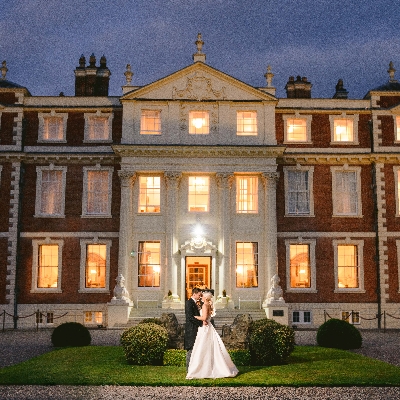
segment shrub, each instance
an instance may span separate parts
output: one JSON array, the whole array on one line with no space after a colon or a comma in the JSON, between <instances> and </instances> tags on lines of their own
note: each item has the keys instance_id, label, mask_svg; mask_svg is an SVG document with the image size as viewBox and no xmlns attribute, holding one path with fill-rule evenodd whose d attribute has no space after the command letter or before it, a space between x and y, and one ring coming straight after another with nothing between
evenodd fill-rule
<instances>
[{"instance_id":1,"label":"shrub","mask_svg":"<svg viewBox=\"0 0 400 400\"><path fill-rule=\"evenodd\" d=\"M124 331L121 336L121 343L127 360L129 364L140 365L162 365L163 355L167 347L168 339L168 334L165 328L154 323L143 323Z\"/></svg>"},{"instance_id":2,"label":"shrub","mask_svg":"<svg viewBox=\"0 0 400 400\"><path fill-rule=\"evenodd\" d=\"M247 366L251 365L251 354L249 350L228 350L228 352L233 362L236 366Z\"/></svg>"},{"instance_id":3,"label":"shrub","mask_svg":"<svg viewBox=\"0 0 400 400\"><path fill-rule=\"evenodd\" d=\"M343 320L337 319L330 319L320 326L317 332L317 342L319 346L331 348L344 349L344 350L351 349L357 349L361 347L362 343L362 338L360 333L358 329L349 323Z\"/></svg>"},{"instance_id":4,"label":"shrub","mask_svg":"<svg viewBox=\"0 0 400 400\"><path fill-rule=\"evenodd\" d=\"M187 350L182 350L170 349L165 351L163 358L163 365L168 366L172 366L185 367L186 365L186 358Z\"/></svg>"},{"instance_id":5,"label":"shrub","mask_svg":"<svg viewBox=\"0 0 400 400\"><path fill-rule=\"evenodd\" d=\"M295 343L294 333L293 329L285 325L280 324L273 320L265 318L253 322L251 330L249 346L252 365L271 365L280 364L284 362L294 349Z\"/></svg>"},{"instance_id":6,"label":"shrub","mask_svg":"<svg viewBox=\"0 0 400 400\"><path fill-rule=\"evenodd\" d=\"M79 323L75 322L67 322L62 324L55 328L51 336L52 344L56 347L81 346L85 346L90 345L91 341L91 336L89 331L86 327Z\"/></svg>"},{"instance_id":7,"label":"shrub","mask_svg":"<svg viewBox=\"0 0 400 400\"><path fill-rule=\"evenodd\" d=\"M159 325L163 325L161 320L158 318L146 318L142 320L138 323L140 324L147 323L153 323Z\"/></svg>"}]
</instances>

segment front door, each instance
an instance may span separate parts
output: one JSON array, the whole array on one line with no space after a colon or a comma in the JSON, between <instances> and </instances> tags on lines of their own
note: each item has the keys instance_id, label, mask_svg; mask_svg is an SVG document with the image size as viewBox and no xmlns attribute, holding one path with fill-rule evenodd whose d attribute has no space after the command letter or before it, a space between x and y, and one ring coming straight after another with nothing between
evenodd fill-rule
<instances>
[{"instance_id":1,"label":"front door","mask_svg":"<svg viewBox=\"0 0 400 400\"><path fill-rule=\"evenodd\" d=\"M211 288L211 257L203 256L195 257L191 256L186 258L186 296L188 299L191 295L193 287L198 287L202 289Z\"/></svg>"}]
</instances>

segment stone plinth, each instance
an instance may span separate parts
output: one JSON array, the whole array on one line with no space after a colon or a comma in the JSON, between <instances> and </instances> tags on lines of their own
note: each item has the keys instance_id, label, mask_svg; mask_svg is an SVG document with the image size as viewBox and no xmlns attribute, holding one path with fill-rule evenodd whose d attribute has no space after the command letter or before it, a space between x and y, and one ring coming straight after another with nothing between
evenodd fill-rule
<instances>
[{"instance_id":1,"label":"stone plinth","mask_svg":"<svg viewBox=\"0 0 400 400\"><path fill-rule=\"evenodd\" d=\"M118 299L114 298L107 304L108 316L108 327L111 328L115 326L121 325L125 325L128 321L131 310L133 306L133 302L125 299Z\"/></svg>"},{"instance_id":2,"label":"stone plinth","mask_svg":"<svg viewBox=\"0 0 400 400\"><path fill-rule=\"evenodd\" d=\"M289 325L289 323L288 306L284 301L280 300L274 300L268 301L263 304L263 307L266 313L267 318L270 319L274 320L279 323L283 325Z\"/></svg>"}]
</instances>

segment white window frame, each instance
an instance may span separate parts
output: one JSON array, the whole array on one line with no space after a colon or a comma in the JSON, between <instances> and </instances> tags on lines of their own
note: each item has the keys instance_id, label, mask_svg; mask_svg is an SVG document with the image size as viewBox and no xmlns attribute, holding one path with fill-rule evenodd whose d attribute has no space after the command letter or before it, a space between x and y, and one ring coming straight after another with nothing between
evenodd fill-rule
<instances>
[{"instance_id":1,"label":"white window frame","mask_svg":"<svg viewBox=\"0 0 400 400\"><path fill-rule=\"evenodd\" d=\"M66 179L67 167L63 166L55 166L52 164L49 166L40 166L36 167L37 176L36 183L35 213L34 217L39 218L39 217L52 218L65 218L65 201ZM41 205L42 193L42 172L49 170L54 170L62 172L62 179L61 183L62 185L62 189L61 212L58 214L46 214L41 212L42 204Z\"/></svg>"},{"instance_id":2,"label":"white window frame","mask_svg":"<svg viewBox=\"0 0 400 400\"><path fill-rule=\"evenodd\" d=\"M142 291L147 289L154 290L160 290L163 284L162 281L163 266L162 264L163 244L162 240L139 240L137 243L137 264L136 262L137 267L137 271L136 278L137 276L136 287ZM139 252L141 243L159 243L159 253L160 261L159 259L160 264L153 264L155 265L159 265L160 270L159 273L159 285L143 286L139 285L140 277L149 275L151 274L147 274L141 275L140 272L140 265L150 265L145 263L141 264L141 257ZM153 284L154 282L154 271L153 273Z\"/></svg>"},{"instance_id":3,"label":"white window frame","mask_svg":"<svg viewBox=\"0 0 400 400\"><path fill-rule=\"evenodd\" d=\"M102 326L104 325L104 312L102 311L84 311L83 319L84 323L84 325L93 326L91 325ZM101 323L96 321L96 313L101 313L102 320ZM91 317L90 321L86 319L87 315L90 315Z\"/></svg>"},{"instance_id":4,"label":"white window frame","mask_svg":"<svg viewBox=\"0 0 400 400\"><path fill-rule=\"evenodd\" d=\"M112 142L112 130L113 112L104 113L99 110L95 113L84 113L85 124L84 131L84 143L99 143ZM102 139L98 138L90 139L90 132L91 122L97 118L103 118L107 119L106 133L106 137Z\"/></svg>"},{"instance_id":5,"label":"white window frame","mask_svg":"<svg viewBox=\"0 0 400 400\"><path fill-rule=\"evenodd\" d=\"M350 240L350 238L346 238L345 240L336 240L336 239L332 241L334 253L334 272L335 288L334 293L365 293L364 284L364 267L363 254L364 240ZM358 265L359 271L359 288L343 288L338 286L338 245L350 245L357 246Z\"/></svg>"},{"instance_id":6,"label":"white window frame","mask_svg":"<svg viewBox=\"0 0 400 400\"><path fill-rule=\"evenodd\" d=\"M256 289L260 288L260 242L258 241L247 241L237 240L234 242L235 270L234 278L235 280L234 287L237 289L244 289L249 290ZM248 286L238 285L238 244L249 244L253 245L256 244L257 246L257 264L255 264L256 276L257 285L255 286ZM250 265L252 264L246 264L246 266Z\"/></svg>"},{"instance_id":7,"label":"white window frame","mask_svg":"<svg viewBox=\"0 0 400 400\"><path fill-rule=\"evenodd\" d=\"M210 134L210 112L207 110L190 110L189 113L188 117L189 127L189 134L192 135L206 135ZM192 122L194 119L194 114L196 113L200 113L204 114L204 118L206 122L202 127L198 128L194 127L193 123ZM208 127L208 128L207 132L197 132L198 129L202 129L204 127Z\"/></svg>"},{"instance_id":8,"label":"white window frame","mask_svg":"<svg viewBox=\"0 0 400 400\"><path fill-rule=\"evenodd\" d=\"M58 143L66 143L66 135L67 125L68 113L56 113L53 109L51 112L47 113L38 113L39 123L39 131L38 142L41 143L47 143L51 142ZM48 139L44 137L45 122L45 118L49 118L47 117L52 117L61 118L62 120L63 128L62 126L63 136L61 139Z\"/></svg>"},{"instance_id":9,"label":"white window frame","mask_svg":"<svg viewBox=\"0 0 400 400\"><path fill-rule=\"evenodd\" d=\"M310 144L312 143L311 136L311 129L312 115L308 115L296 113L294 114L283 115L284 129L284 144L303 144L305 143ZM292 120L291 119L301 120L305 120L306 122L306 139L303 141L299 141L289 140L288 137L288 120Z\"/></svg>"},{"instance_id":10,"label":"white window frame","mask_svg":"<svg viewBox=\"0 0 400 400\"><path fill-rule=\"evenodd\" d=\"M44 239L32 240L32 272L31 293L62 293L61 287L62 267L62 256L64 241L62 240L53 240L49 238ZM55 288L52 287L48 288L37 288L38 271L39 265L38 266L39 248L42 245L58 245L58 272L57 287Z\"/></svg>"},{"instance_id":11,"label":"white window frame","mask_svg":"<svg viewBox=\"0 0 400 400\"><path fill-rule=\"evenodd\" d=\"M292 324L295 325L310 325L312 324L312 320L313 314L312 316L312 311L308 310L292 310ZM304 321L304 315L305 313L309 313L310 315L310 321L308 322ZM299 313L299 321L297 322L294 321L294 312Z\"/></svg>"},{"instance_id":12,"label":"white window frame","mask_svg":"<svg viewBox=\"0 0 400 400\"><path fill-rule=\"evenodd\" d=\"M162 110L158 109L146 108L141 110L140 119L140 135L155 135L157 136L162 134ZM142 123L146 112L158 113L159 121L159 130L144 130L143 127Z\"/></svg>"},{"instance_id":13,"label":"white window frame","mask_svg":"<svg viewBox=\"0 0 400 400\"><path fill-rule=\"evenodd\" d=\"M393 115L394 123L394 142L396 143L400 143L400 115Z\"/></svg>"},{"instance_id":14,"label":"white window frame","mask_svg":"<svg viewBox=\"0 0 400 400\"><path fill-rule=\"evenodd\" d=\"M188 200L187 211L190 213L209 213L210 209L211 181L210 177L207 175L189 175L187 180L188 186L188 193L187 202ZM197 197L198 196L206 196L202 194L195 192L191 193L189 188L193 187L193 184L191 187L190 182L191 178L198 179L196 178L201 178L206 179L208 183L207 186L208 190L207 195L207 199L206 210L191 210L191 206L196 205L200 205L196 203L192 205L191 200L191 196ZM194 185L195 188L197 186L195 185Z\"/></svg>"},{"instance_id":15,"label":"white window frame","mask_svg":"<svg viewBox=\"0 0 400 400\"><path fill-rule=\"evenodd\" d=\"M302 166L299 165L290 167L284 167L284 176L285 198L285 217L315 217L314 209L313 180L314 170L314 166ZM289 184L288 173L289 171L304 172L308 172L308 178L309 200L309 213L291 213L289 209Z\"/></svg>"},{"instance_id":16,"label":"white window frame","mask_svg":"<svg viewBox=\"0 0 400 400\"><path fill-rule=\"evenodd\" d=\"M81 249L80 268L80 286L78 292L81 293L109 293L110 289L109 287L110 275L110 250L112 245L112 241L103 239L101 238L95 237L92 239L81 239L80 242ZM105 283L105 288L89 288L85 287L86 277L86 265L87 249L87 245L97 245L95 244L106 245L106 260Z\"/></svg>"},{"instance_id":17,"label":"white window frame","mask_svg":"<svg viewBox=\"0 0 400 400\"><path fill-rule=\"evenodd\" d=\"M395 190L396 210L396 217L400 217L400 179L399 181L400 166L394 166L393 169L395 186Z\"/></svg>"},{"instance_id":18,"label":"white window frame","mask_svg":"<svg viewBox=\"0 0 400 400\"><path fill-rule=\"evenodd\" d=\"M83 185L82 208L82 213L81 217L86 218L112 218L111 212L112 196L112 183L114 168L112 167L102 167L99 165L91 167L83 167ZM88 171L108 171L108 201L105 213L88 213L87 209L88 199Z\"/></svg>"},{"instance_id":19,"label":"white window frame","mask_svg":"<svg viewBox=\"0 0 400 400\"><path fill-rule=\"evenodd\" d=\"M253 110L238 110L236 113L237 125L236 123L237 128L236 133L237 136L257 136L258 134L258 118L257 111ZM255 130L251 131L247 131L244 129L245 125L244 122L247 118L243 117L239 118L241 113L242 114L244 113L250 113L253 115L249 118L251 119L255 119L255 124L251 124L251 126L254 126ZM242 126L242 130L239 130L239 126ZM238 121L242 121L241 123Z\"/></svg>"},{"instance_id":20,"label":"white window frame","mask_svg":"<svg viewBox=\"0 0 400 400\"><path fill-rule=\"evenodd\" d=\"M143 215L143 214L158 215L161 213L161 203L162 199L161 195L162 195L161 189L162 183L162 179L160 175L140 175L138 180L139 184L138 185L139 189L138 190L137 213ZM148 178L159 178L160 180L159 195L159 205L142 204L140 203L141 199L142 192L141 191L141 180ZM141 211L142 207L146 209L148 207L158 207L156 206L160 207L158 211L147 211L145 210ZM146 184L146 194L149 187Z\"/></svg>"},{"instance_id":21,"label":"white window frame","mask_svg":"<svg viewBox=\"0 0 400 400\"><path fill-rule=\"evenodd\" d=\"M259 212L259 176L255 175L235 175L236 197L235 199L236 203L236 214L243 214L247 215L252 214L258 214ZM241 194L239 184L238 184L240 179L244 179L246 178L250 178L255 180L255 184L256 188L254 194L250 193L250 195L253 195L253 199L251 204L253 205L254 209L250 210L240 209L239 204L241 204L240 200ZM246 195L249 196L249 191ZM242 206L245 202L242 202Z\"/></svg>"},{"instance_id":22,"label":"white window frame","mask_svg":"<svg viewBox=\"0 0 400 400\"><path fill-rule=\"evenodd\" d=\"M316 239L304 239L300 237L294 239L285 239L286 255L286 292L297 293L317 293L316 284L316 260L315 255ZM310 287L300 288L292 288L290 282L290 245L309 245L310 274L311 283Z\"/></svg>"},{"instance_id":23,"label":"white window frame","mask_svg":"<svg viewBox=\"0 0 400 400\"><path fill-rule=\"evenodd\" d=\"M334 217L343 217L350 218L354 217L358 218L362 217L362 207L361 184L361 167L351 166L346 165L339 167L331 167L332 185L333 214ZM353 213L346 214L338 212L338 204L340 203L341 199L339 195L336 190L336 172L355 172L357 181L357 212Z\"/></svg>"},{"instance_id":24,"label":"white window frame","mask_svg":"<svg viewBox=\"0 0 400 400\"><path fill-rule=\"evenodd\" d=\"M331 135L331 144L338 145L349 145L347 144L357 145L359 144L358 135L358 127L359 115L357 114L350 115L345 113L340 114L342 115L329 115ZM334 126L335 120L341 120L344 119L349 120L353 122L353 140L351 141L341 141L335 140L335 133Z\"/></svg>"},{"instance_id":25,"label":"white window frame","mask_svg":"<svg viewBox=\"0 0 400 400\"><path fill-rule=\"evenodd\" d=\"M339 319L346 321L353 325L360 325L361 323L360 312L358 311L350 311L342 310L340 315ZM358 317L356 321L354 319L354 313L356 313ZM344 313L348 314L347 318L343 318L343 315Z\"/></svg>"}]
</instances>

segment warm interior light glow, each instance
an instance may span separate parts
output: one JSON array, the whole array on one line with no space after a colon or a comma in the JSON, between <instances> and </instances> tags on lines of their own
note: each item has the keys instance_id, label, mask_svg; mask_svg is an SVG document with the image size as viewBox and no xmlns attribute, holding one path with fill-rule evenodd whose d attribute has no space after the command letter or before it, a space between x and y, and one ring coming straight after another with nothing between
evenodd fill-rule
<instances>
[{"instance_id":1,"label":"warm interior light glow","mask_svg":"<svg viewBox=\"0 0 400 400\"><path fill-rule=\"evenodd\" d=\"M203 127L204 124L205 126L205 120L202 118L193 118L192 120L192 124L195 128L199 129Z\"/></svg>"}]
</instances>

